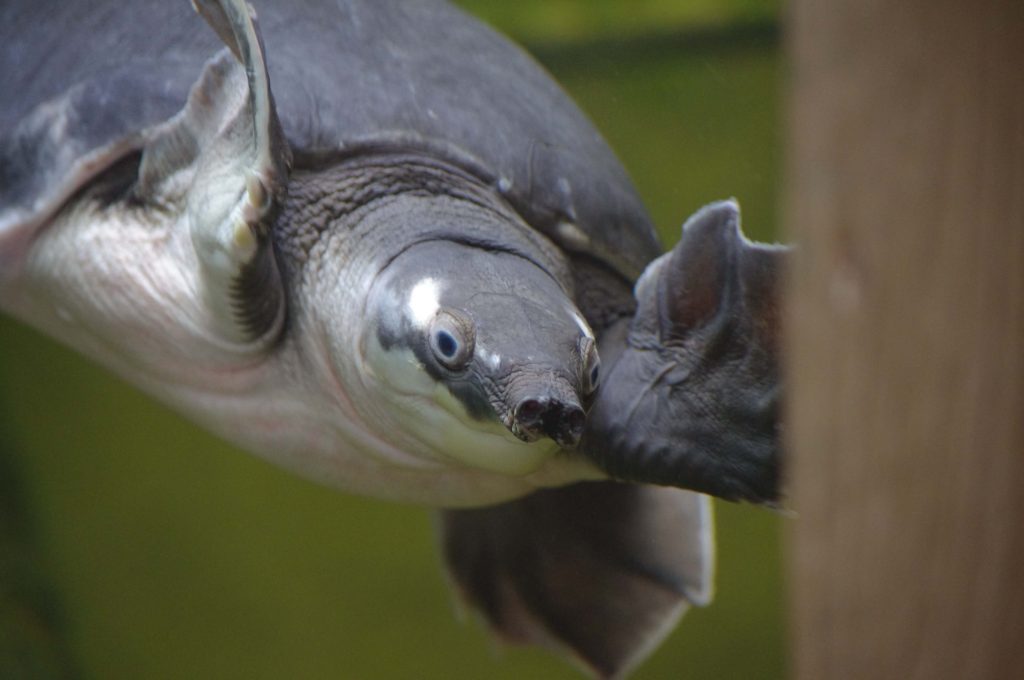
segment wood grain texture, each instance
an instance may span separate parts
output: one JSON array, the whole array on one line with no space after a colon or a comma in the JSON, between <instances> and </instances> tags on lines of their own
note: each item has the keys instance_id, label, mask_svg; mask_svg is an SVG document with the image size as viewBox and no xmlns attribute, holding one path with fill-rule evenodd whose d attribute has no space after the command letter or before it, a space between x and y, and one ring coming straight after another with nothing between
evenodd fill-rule
<instances>
[{"instance_id":1,"label":"wood grain texture","mask_svg":"<svg viewBox=\"0 0 1024 680\"><path fill-rule=\"evenodd\" d=\"M799 515L790 533L794 660L797 678L1020 678L1024 668L1024 3L1019 0L953 1L797 0L790 6L789 46L792 63L787 219L801 252L790 276L788 350L792 505Z\"/></svg>"}]
</instances>

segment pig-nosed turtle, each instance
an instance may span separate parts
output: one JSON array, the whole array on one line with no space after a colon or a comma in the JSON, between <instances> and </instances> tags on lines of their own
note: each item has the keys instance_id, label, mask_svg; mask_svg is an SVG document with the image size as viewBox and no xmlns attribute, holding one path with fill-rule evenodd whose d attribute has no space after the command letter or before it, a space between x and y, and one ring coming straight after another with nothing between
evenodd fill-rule
<instances>
[{"instance_id":1,"label":"pig-nosed turtle","mask_svg":"<svg viewBox=\"0 0 1024 680\"><path fill-rule=\"evenodd\" d=\"M777 496L778 454L775 283L779 250L742 239L734 202L714 203L691 218L676 249L662 257L650 221L618 162L585 117L527 55L481 24L441 1L347 0L297 3L196 0L210 31L181 1L59 3L7 0L0 9L0 302L5 310L92 357L232 442L327 484L374 496L441 506L444 557L458 592L507 640L553 645L605 677L624 673L644 656L688 605L711 599L712 541L708 498L697 491L765 503Z\"/></svg>"}]
</instances>

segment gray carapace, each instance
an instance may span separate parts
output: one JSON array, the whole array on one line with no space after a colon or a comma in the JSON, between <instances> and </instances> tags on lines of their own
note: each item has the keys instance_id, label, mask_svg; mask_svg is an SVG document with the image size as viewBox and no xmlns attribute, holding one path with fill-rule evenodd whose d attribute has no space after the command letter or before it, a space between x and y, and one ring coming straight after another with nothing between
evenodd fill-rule
<instances>
[{"instance_id":1,"label":"gray carapace","mask_svg":"<svg viewBox=\"0 0 1024 680\"><path fill-rule=\"evenodd\" d=\"M443 555L457 590L505 640L543 644L568 653L600 676L622 675L642 659L689 604L710 601L714 550L707 494L770 503L779 493L775 286L782 250L745 241L734 201L712 204L687 221L680 244L665 256L625 172L585 117L525 53L446 2L381 0L220 2L149 0L42 4L8 0L0 10L0 185L0 307L77 349L238 445L324 483L359 493L443 507Z\"/></svg>"}]
</instances>

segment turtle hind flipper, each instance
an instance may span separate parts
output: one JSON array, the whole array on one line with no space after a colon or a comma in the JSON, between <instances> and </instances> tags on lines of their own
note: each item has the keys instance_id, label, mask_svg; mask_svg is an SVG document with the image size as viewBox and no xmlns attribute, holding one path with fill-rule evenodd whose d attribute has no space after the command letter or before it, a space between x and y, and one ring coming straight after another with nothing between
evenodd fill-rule
<instances>
[{"instance_id":1,"label":"turtle hind flipper","mask_svg":"<svg viewBox=\"0 0 1024 680\"><path fill-rule=\"evenodd\" d=\"M606 482L587 482L564 488L539 491L524 498L491 507L442 511L442 545L445 564L461 599L481 614L498 637L513 644L538 644L566 654L602 678L621 677L643 660L672 629L689 604L704 605L711 600L714 553L710 502L706 496L682 490Z\"/></svg>"}]
</instances>

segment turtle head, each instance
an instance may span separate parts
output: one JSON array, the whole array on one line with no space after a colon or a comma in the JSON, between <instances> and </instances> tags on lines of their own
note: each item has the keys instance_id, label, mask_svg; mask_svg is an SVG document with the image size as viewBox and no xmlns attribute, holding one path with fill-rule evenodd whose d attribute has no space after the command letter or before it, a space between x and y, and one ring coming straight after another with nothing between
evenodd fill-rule
<instances>
[{"instance_id":1,"label":"turtle head","mask_svg":"<svg viewBox=\"0 0 1024 680\"><path fill-rule=\"evenodd\" d=\"M559 280L543 266L523 253L444 240L417 243L392 260L377 278L369 298L363 345L369 369L397 392L416 401L413 411L422 416L424 430L442 425L435 413L443 409L462 431L444 440L445 454L488 468L495 433L522 453L524 442L541 451L575 447L584 429L586 408L599 380L599 362L593 334ZM437 432L417 432L419 438L429 440Z\"/></svg>"}]
</instances>

